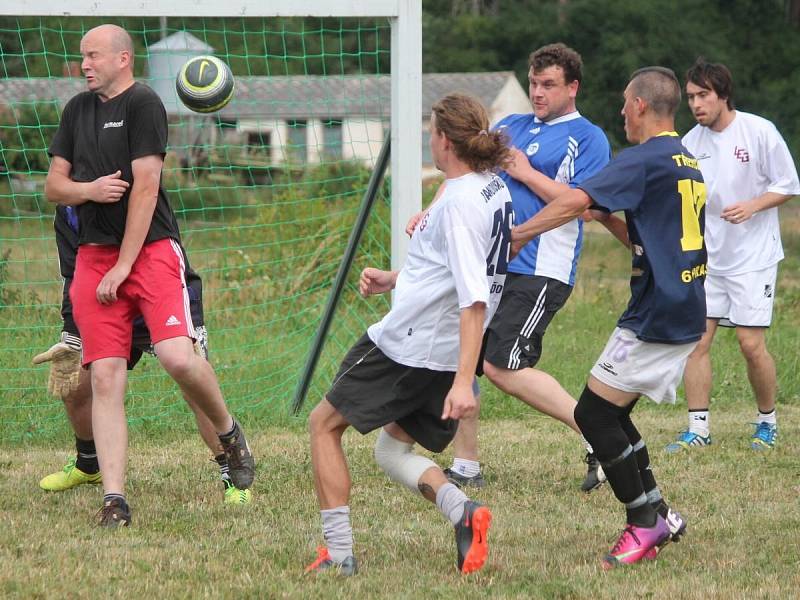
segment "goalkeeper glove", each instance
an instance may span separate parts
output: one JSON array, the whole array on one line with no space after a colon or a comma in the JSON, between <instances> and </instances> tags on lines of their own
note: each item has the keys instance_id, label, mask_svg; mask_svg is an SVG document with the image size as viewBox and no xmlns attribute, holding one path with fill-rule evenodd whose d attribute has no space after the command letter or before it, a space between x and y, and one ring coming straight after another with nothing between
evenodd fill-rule
<instances>
[{"instance_id":1,"label":"goalkeeper glove","mask_svg":"<svg viewBox=\"0 0 800 600\"><path fill-rule=\"evenodd\" d=\"M81 364L81 338L62 331L61 340L45 352L36 355L33 359L33 364L39 364L50 361L51 362L48 380L48 390L52 395L64 398L78 387Z\"/></svg>"}]
</instances>

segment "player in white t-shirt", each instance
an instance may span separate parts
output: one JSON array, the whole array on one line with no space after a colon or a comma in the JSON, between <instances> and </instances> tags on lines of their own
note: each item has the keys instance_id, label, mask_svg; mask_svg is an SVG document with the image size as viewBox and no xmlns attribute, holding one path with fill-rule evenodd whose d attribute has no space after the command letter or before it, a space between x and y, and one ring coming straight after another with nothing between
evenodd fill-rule
<instances>
[{"instance_id":1,"label":"player in white t-shirt","mask_svg":"<svg viewBox=\"0 0 800 600\"><path fill-rule=\"evenodd\" d=\"M773 448L777 435L775 407L777 391L775 363L766 346L765 331L771 322L778 265L784 257L779 226L778 207L800 192L797 171L786 144L774 125L766 119L734 109L732 76L726 66L698 60L686 74L686 90L689 106L698 123L683 139L684 144L697 160L707 186L705 241L708 253L708 268L705 286L707 301L706 332L689 359L683 376L689 412L689 426L666 450L672 452L711 444L709 413L712 379L710 348L718 325L735 327L741 351L746 360L748 377L758 405L756 428L751 440L753 450Z\"/></svg>"},{"instance_id":2,"label":"player in white t-shirt","mask_svg":"<svg viewBox=\"0 0 800 600\"><path fill-rule=\"evenodd\" d=\"M495 310L505 283L513 214L510 194L502 180L491 172L510 158L503 133L489 132L488 114L475 98L453 93L434 104L431 122L431 150L437 167L447 175L448 189L420 223L410 243L406 262L400 273L367 268L361 274L360 289L363 296L395 290L392 309L350 349L328 393L310 415L312 462L326 545L306 571L313 572L334 568L342 575L353 575L357 571L349 513L350 477L340 439L350 425L363 434L381 428L374 451L376 461L389 477L434 502L455 528L459 570L466 574L482 568L488 555L487 534L492 517L488 508L469 499L432 460L411 452L414 442L433 452L440 452L453 440L459 417L472 414L476 407L472 386L484 331Z\"/></svg>"}]
</instances>

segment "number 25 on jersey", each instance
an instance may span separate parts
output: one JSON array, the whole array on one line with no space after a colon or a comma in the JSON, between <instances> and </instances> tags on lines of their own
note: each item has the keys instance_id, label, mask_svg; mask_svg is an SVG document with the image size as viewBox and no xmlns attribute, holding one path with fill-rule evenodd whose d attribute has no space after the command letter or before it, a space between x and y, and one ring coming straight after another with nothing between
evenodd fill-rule
<instances>
[{"instance_id":1,"label":"number 25 on jersey","mask_svg":"<svg viewBox=\"0 0 800 600\"><path fill-rule=\"evenodd\" d=\"M511 241L511 230L514 220L514 215L511 202L506 202L503 209L498 209L494 212L492 230L493 243L487 259L487 276L491 277L496 273L501 275L506 273L508 264L509 254L509 249Z\"/></svg>"}]
</instances>

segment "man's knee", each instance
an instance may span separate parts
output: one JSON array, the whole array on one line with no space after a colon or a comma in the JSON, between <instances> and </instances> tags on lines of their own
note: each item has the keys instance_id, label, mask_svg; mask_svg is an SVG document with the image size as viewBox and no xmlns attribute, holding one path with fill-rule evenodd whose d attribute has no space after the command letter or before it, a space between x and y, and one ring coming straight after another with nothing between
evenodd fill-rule
<instances>
[{"instance_id":1,"label":"man's knee","mask_svg":"<svg viewBox=\"0 0 800 600\"><path fill-rule=\"evenodd\" d=\"M177 381L183 381L191 377L195 369L198 360L202 360L194 352L178 351L171 351L158 354L158 359L167 373Z\"/></svg>"},{"instance_id":2,"label":"man's knee","mask_svg":"<svg viewBox=\"0 0 800 600\"><path fill-rule=\"evenodd\" d=\"M127 373L126 368L127 364L125 359L113 357L96 360L91 365L91 384L93 395L104 394L115 387L118 379L126 377Z\"/></svg>"},{"instance_id":3,"label":"man's knee","mask_svg":"<svg viewBox=\"0 0 800 600\"><path fill-rule=\"evenodd\" d=\"M343 416L330 403L327 399L323 399L310 413L308 422L309 432L312 437L316 437L323 434L338 431L342 432L347 428L347 423Z\"/></svg>"},{"instance_id":4,"label":"man's knee","mask_svg":"<svg viewBox=\"0 0 800 600\"><path fill-rule=\"evenodd\" d=\"M374 449L374 455L376 462L383 471L393 480L404 485L413 491L419 491L418 482L425 471L436 466L434 462L427 458L416 454L412 451L413 444L404 442L393 437L383 429L380 430Z\"/></svg>"},{"instance_id":5,"label":"man's knee","mask_svg":"<svg viewBox=\"0 0 800 600\"><path fill-rule=\"evenodd\" d=\"M502 388L509 374L515 372L501 367L498 367L489 362L484 359L483 366L483 370L484 374L490 381L495 386Z\"/></svg>"},{"instance_id":6,"label":"man's knee","mask_svg":"<svg viewBox=\"0 0 800 600\"><path fill-rule=\"evenodd\" d=\"M745 334L737 329L737 336L740 349L743 355L748 362L755 362L761 359L768 354L766 346L765 338L763 329L755 330L747 330Z\"/></svg>"},{"instance_id":7,"label":"man's knee","mask_svg":"<svg viewBox=\"0 0 800 600\"><path fill-rule=\"evenodd\" d=\"M713 342L717 325L717 322L709 319L707 322L707 328L690 354L687 360L691 361L706 357L709 353Z\"/></svg>"},{"instance_id":8,"label":"man's knee","mask_svg":"<svg viewBox=\"0 0 800 600\"><path fill-rule=\"evenodd\" d=\"M78 411L91 404L92 398L92 386L90 373L86 369L81 369L78 386L61 398L68 411Z\"/></svg>"},{"instance_id":9,"label":"man's knee","mask_svg":"<svg viewBox=\"0 0 800 600\"><path fill-rule=\"evenodd\" d=\"M625 413L625 409L616 406L594 392L586 385L574 411L575 420L583 435L592 446L597 457L602 461L615 456L623 449L629 445L629 440L621 425L620 420Z\"/></svg>"}]
</instances>

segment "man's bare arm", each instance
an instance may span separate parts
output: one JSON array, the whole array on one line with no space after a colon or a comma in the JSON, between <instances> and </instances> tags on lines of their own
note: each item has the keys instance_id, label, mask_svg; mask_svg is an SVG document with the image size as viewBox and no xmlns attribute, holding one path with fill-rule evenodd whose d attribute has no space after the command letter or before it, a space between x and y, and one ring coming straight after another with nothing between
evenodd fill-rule
<instances>
[{"instance_id":1,"label":"man's bare arm","mask_svg":"<svg viewBox=\"0 0 800 600\"><path fill-rule=\"evenodd\" d=\"M516 256L524 245L542 233L558 227L576 218L592 205L592 200L582 189L572 189L561 195L526 222L512 229L512 256Z\"/></svg>"},{"instance_id":2,"label":"man's bare arm","mask_svg":"<svg viewBox=\"0 0 800 600\"><path fill-rule=\"evenodd\" d=\"M546 203L550 203L558 196L565 193L571 189L568 184L554 180L535 169L530 163L526 154L517 148L512 148L512 160L505 168L506 172L512 177L525 185Z\"/></svg>"},{"instance_id":3,"label":"man's bare arm","mask_svg":"<svg viewBox=\"0 0 800 600\"><path fill-rule=\"evenodd\" d=\"M483 327L486 311L486 304L482 302L477 302L466 308L460 310L460 339L459 360L456 374L451 388L445 400L442 419L457 419L474 414L477 405L472 388L483 335Z\"/></svg>"},{"instance_id":4,"label":"man's bare arm","mask_svg":"<svg viewBox=\"0 0 800 600\"><path fill-rule=\"evenodd\" d=\"M93 201L101 203L112 203L118 201L127 190L130 184L121 178L121 174L119 170L115 173L98 178L91 182L76 182L71 179L72 164L62 157L53 156L45 183L45 195L50 202L71 206L79 205L89 201Z\"/></svg>"},{"instance_id":5,"label":"man's bare arm","mask_svg":"<svg viewBox=\"0 0 800 600\"><path fill-rule=\"evenodd\" d=\"M604 225L606 229L616 237L626 248L630 248L630 243L627 226L626 222L615 215L603 211L590 209L588 212L590 217Z\"/></svg>"},{"instance_id":6,"label":"man's bare arm","mask_svg":"<svg viewBox=\"0 0 800 600\"><path fill-rule=\"evenodd\" d=\"M722 211L721 216L723 219L733 224L737 224L742 223L750 219L756 213L781 205L795 196L793 195L780 194L775 192L766 192L761 195L746 201L738 202L727 207Z\"/></svg>"},{"instance_id":7,"label":"man's bare arm","mask_svg":"<svg viewBox=\"0 0 800 600\"><path fill-rule=\"evenodd\" d=\"M143 245L150 227L157 200L163 159L160 155L150 155L134 160L132 164L134 181L129 200L124 234L117 262L105 275L98 286L96 294L99 302L108 304L116 300L116 292L119 286L127 277Z\"/></svg>"}]
</instances>

